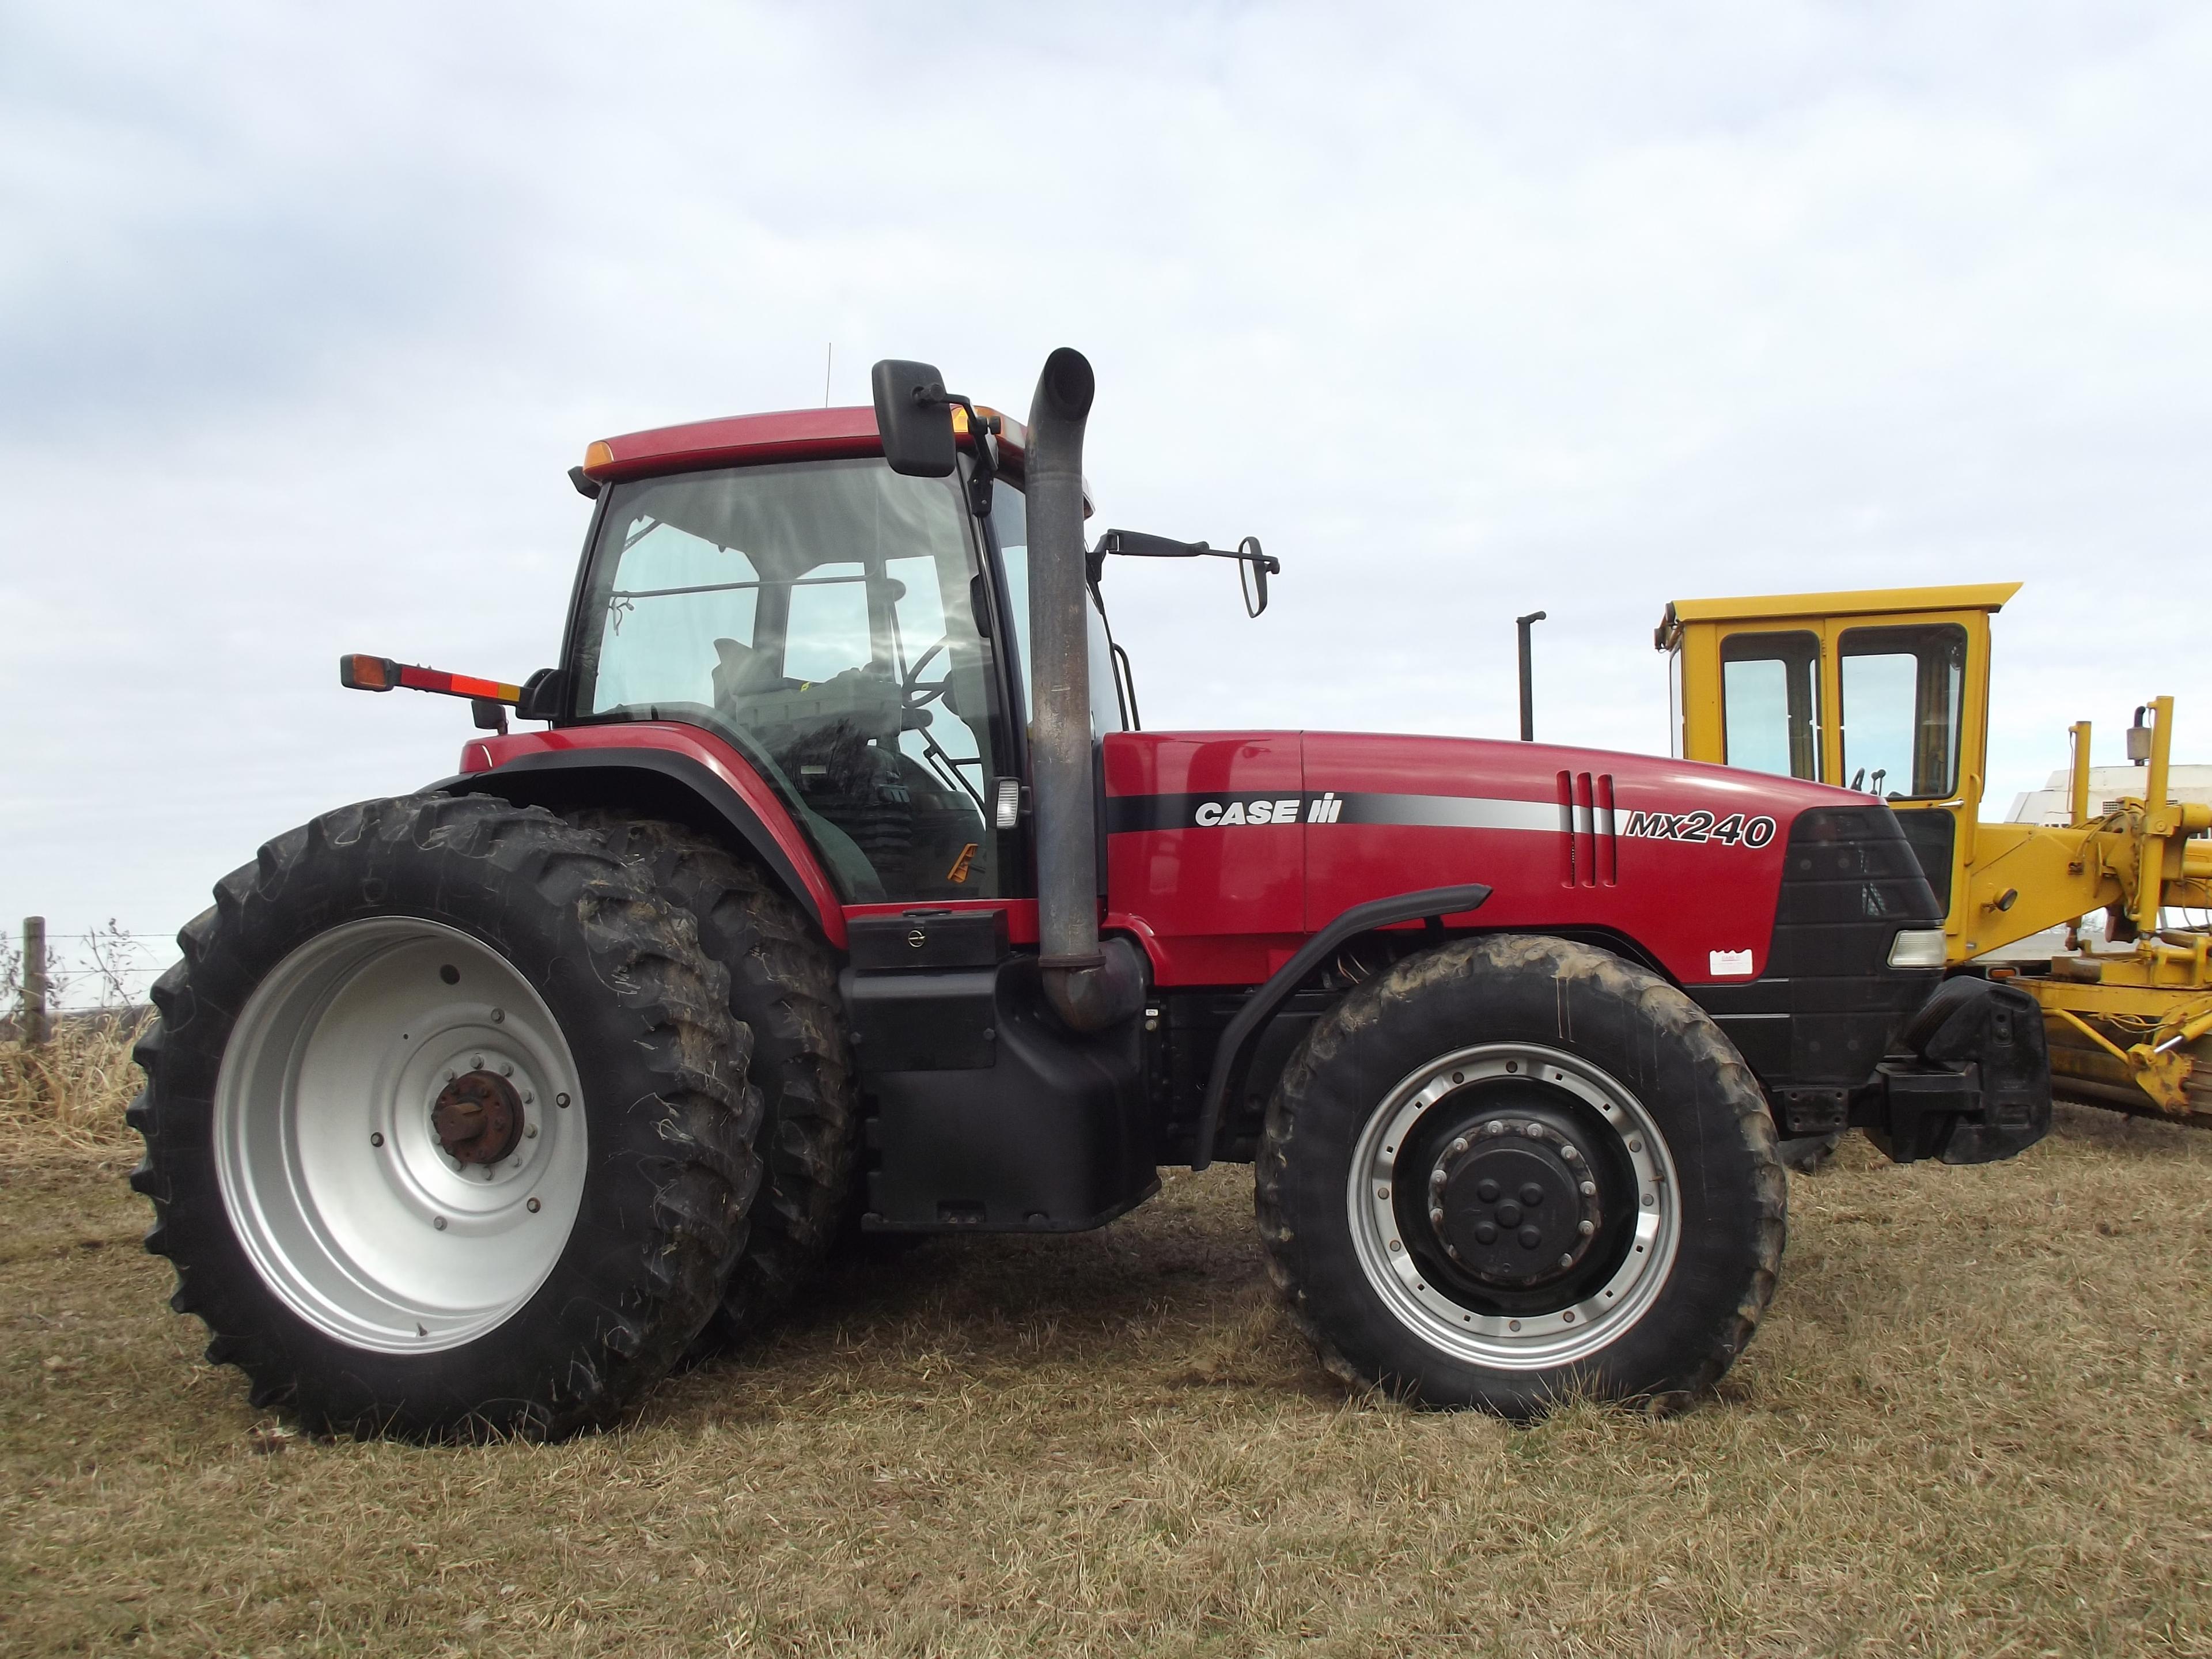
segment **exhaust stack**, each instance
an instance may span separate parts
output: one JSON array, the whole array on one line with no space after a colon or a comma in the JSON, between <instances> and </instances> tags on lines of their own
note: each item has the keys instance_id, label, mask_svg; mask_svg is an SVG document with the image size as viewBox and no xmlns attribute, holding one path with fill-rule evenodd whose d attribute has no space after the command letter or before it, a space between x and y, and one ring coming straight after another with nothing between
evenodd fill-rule
<instances>
[{"instance_id":1,"label":"exhaust stack","mask_svg":"<svg viewBox=\"0 0 2212 1659\"><path fill-rule=\"evenodd\" d=\"M1065 1022L1079 1030L1097 1031L1130 1017L1141 1004L1145 977L1135 949L1121 939L1101 941L1097 922L1097 836L1092 766L1082 465L1084 434L1095 392L1095 376L1088 360L1072 348L1060 348L1049 356L1038 380L1030 414L1024 482L1029 539L1031 665L1031 756L1042 981L1045 995Z\"/></svg>"}]
</instances>

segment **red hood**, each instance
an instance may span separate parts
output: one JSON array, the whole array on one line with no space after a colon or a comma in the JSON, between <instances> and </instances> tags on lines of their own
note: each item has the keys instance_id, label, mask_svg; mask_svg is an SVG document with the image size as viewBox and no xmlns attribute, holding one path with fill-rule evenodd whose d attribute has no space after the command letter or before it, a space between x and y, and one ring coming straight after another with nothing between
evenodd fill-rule
<instances>
[{"instance_id":1,"label":"red hood","mask_svg":"<svg viewBox=\"0 0 2212 1659\"><path fill-rule=\"evenodd\" d=\"M1202 982L1231 982L1260 965L1226 946L1238 939L1268 959L1352 905L1396 893L1478 881L1494 889L1480 917L1485 926L1613 934L1650 955L1683 983L1741 981L1764 971L1790 823L1810 807L1872 805L1868 796L1799 781L1653 756L1499 741L1390 734L1267 732L1118 733L1106 741L1110 906L1152 942L1162 973Z\"/></svg>"}]
</instances>

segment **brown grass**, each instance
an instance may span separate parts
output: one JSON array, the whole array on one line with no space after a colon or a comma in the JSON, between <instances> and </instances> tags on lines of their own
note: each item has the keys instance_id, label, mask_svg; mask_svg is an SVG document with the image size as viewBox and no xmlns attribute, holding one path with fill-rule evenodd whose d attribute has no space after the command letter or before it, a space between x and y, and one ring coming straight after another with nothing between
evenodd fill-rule
<instances>
[{"instance_id":1,"label":"brown grass","mask_svg":"<svg viewBox=\"0 0 2212 1659\"><path fill-rule=\"evenodd\" d=\"M1792 1180L1792 1241L1775 1308L1720 1397L1671 1422L1576 1407L1530 1430L1343 1398L1271 1309L1253 1235L1248 1170L1171 1176L1160 1199L1114 1229L1080 1238L948 1240L893 1264L847 1267L759 1351L676 1378L624 1431L560 1446L440 1449L296 1442L247 1407L238 1375L199 1364L200 1328L167 1312L167 1267L137 1251L145 1212L121 1182L132 1154L86 1129L79 1146L10 1141L0 1206L0 1647L12 1652L530 1654L1517 1654L2212 1652L2212 1322L2201 1271L2212 1242L2212 1137L2067 1109L2058 1135L2015 1163L1983 1170L1893 1169L1856 1141L1823 1174Z\"/></svg>"},{"instance_id":2,"label":"brown grass","mask_svg":"<svg viewBox=\"0 0 2212 1659\"><path fill-rule=\"evenodd\" d=\"M65 1149L92 1151L138 1144L124 1122L124 1112L143 1081L131 1059L131 1046L153 1018L150 1009L89 1016L64 1016L57 1022L51 1042L36 1048L13 1041L0 1042L0 1158L18 1158Z\"/></svg>"}]
</instances>

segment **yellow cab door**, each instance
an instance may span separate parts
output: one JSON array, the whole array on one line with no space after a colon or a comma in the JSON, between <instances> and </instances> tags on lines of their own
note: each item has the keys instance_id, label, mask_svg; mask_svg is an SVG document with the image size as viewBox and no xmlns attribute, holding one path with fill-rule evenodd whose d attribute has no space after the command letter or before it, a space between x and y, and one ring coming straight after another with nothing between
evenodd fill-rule
<instances>
[{"instance_id":1,"label":"yellow cab door","mask_svg":"<svg viewBox=\"0 0 2212 1659\"><path fill-rule=\"evenodd\" d=\"M1893 808L1947 913L1948 954L1956 962L1973 953L1961 916L1985 771L1990 614L2017 589L2004 586L1680 602L1669 606L1656 641L1670 652L1676 752L1686 757L1837 785L1883 799Z\"/></svg>"}]
</instances>

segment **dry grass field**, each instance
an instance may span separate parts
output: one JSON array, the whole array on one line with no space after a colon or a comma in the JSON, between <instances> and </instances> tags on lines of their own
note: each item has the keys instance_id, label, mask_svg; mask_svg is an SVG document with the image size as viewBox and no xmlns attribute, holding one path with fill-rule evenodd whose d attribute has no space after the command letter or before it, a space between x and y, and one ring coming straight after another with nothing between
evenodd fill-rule
<instances>
[{"instance_id":1,"label":"dry grass field","mask_svg":"<svg viewBox=\"0 0 2212 1659\"><path fill-rule=\"evenodd\" d=\"M168 1268L138 1249L145 1211L122 1181L135 1155L118 1121L134 1074L93 1042L68 1059L62 1120L0 1050L0 1644L6 1653L780 1654L1850 1654L2212 1653L2212 1138L2069 1109L2055 1137L2012 1165L1895 1170L1856 1140L1820 1175L1794 1178L1784 1285L1759 1337L1716 1398L1668 1422L1577 1406L1531 1429L1344 1397L1269 1306L1251 1223L1249 1171L1180 1176L1135 1217L1089 1237L939 1242L893 1264L845 1267L759 1350L678 1377L623 1431L559 1446L448 1449L299 1442L249 1408L238 1376L200 1363L201 1328L167 1312Z\"/></svg>"}]
</instances>

